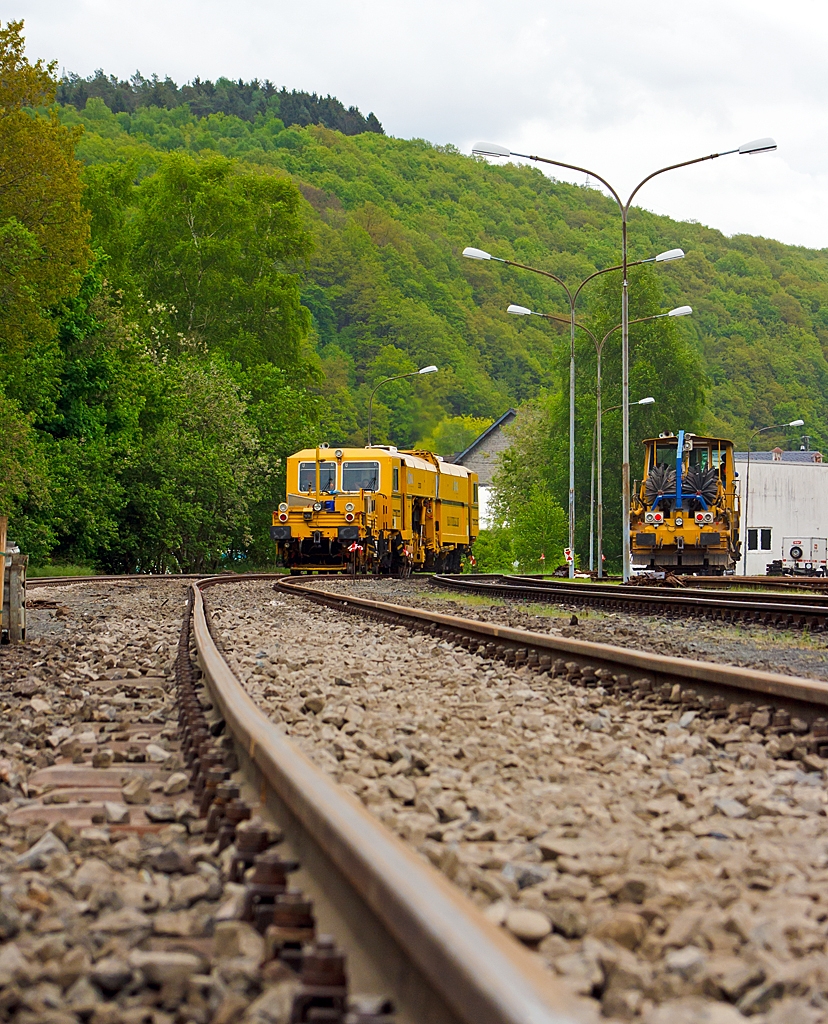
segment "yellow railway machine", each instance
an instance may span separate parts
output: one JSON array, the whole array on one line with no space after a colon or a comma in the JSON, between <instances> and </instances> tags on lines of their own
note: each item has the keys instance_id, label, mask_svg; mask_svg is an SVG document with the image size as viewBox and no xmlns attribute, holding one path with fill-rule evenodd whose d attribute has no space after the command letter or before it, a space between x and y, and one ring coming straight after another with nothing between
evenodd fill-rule
<instances>
[{"instance_id":1,"label":"yellow railway machine","mask_svg":"<svg viewBox=\"0 0 828 1024\"><path fill-rule=\"evenodd\" d=\"M646 450L643 481L632 501L630 521L632 562L636 566L663 569L686 574L717 575L733 570L740 557L739 522L740 513L732 441L700 436L680 430L677 435L670 433L643 442Z\"/></svg>"},{"instance_id":2,"label":"yellow railway machine","mask_svg":"<svg viewBox=\"0 0 828 1024\"><path fill-rule=\"evenodd\" d=\"M333 449L323 446L298 452L287 459L287 496L273 514L271 537L276 543L284 565L294 573L345 571L405 576L412 570L457 572L478 533L478 484L476 474L426 451L401 451L389 446Z\"/></svg>"}]
</instances>

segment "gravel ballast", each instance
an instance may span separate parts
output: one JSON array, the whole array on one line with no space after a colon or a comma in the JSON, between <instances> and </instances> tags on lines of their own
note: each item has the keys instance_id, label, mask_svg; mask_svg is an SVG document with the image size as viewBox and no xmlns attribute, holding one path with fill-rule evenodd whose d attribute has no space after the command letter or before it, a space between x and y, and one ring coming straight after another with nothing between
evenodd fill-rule
<instances>
[{"instance_id":1,"label":"gravel ballast","mask_svg":"<svg viewBox=\"0 0 828 1024\"><path fill-rule=\"evenodd\" d=\"M760 718L751 725L685 711L655 698L622 696L505 666L400 627L372 622L275 592L263 581L208 591L215 637L255 701L329 774L361 799L374 814L469 894L491 917L533 948L576 992L596 999L607 1017L663 1024L703 1021L731 1024L747 1017L759 1024L814 1024L828 1020L828 846L824 762L764 733ZM523 628L570 629L573 636L703 657L705 652L676 650L690 626L695 637L709 637L708 654L727 661L723 628L591 613L574 628L550 616L477 605L469 616L493 616ZM357 587L360 595L468 615L471 607L424 590L421 584L374 581ZM793 639L784 638L791 671L805 675ZM815 670L823 650L803 647ZM733 642L760 643L741 628Z\"/></svg>"},{"instance_id":2,"label":"gravel ballast","mask_svg":"<svg viewBox=\"0 0 828 1024\"><path fill-rule=\"evenodd\" d=\"M92 584L30 589L27 642L0 648L0 1021L31 1024L287 1024L297 979L262 969L265 940L251 925L237 919L246 887L227 880L232 846L219 853L215 843L204 841L205 820L194 806L179 748L172 670L186 599L186 583L168 581ZM115 775L115 792L102 800L47 781L50 772L100 769Z\"/></svg>"},{"instance_id":3,"label":"gravel ballast","mask_svg":"<svg viewBox=\"0 0 828 1024\"><path fill-rule=\"evenodd\" d=\"M549 634L655 652L660 654L715 662L813 678L828 679L828 634L755 625L730 625L706 622L692 616L685 619L667 619L657 616L589 609L585 610L551 603L524 604L475 595L470 597L456 592L436 589L424 579L416 577L405 581L386 579L306 581L312 586L333 591L344 590L369 599L403 604ZM570 624L574 613L577 624Z\"/></svg>"}]
</instances>

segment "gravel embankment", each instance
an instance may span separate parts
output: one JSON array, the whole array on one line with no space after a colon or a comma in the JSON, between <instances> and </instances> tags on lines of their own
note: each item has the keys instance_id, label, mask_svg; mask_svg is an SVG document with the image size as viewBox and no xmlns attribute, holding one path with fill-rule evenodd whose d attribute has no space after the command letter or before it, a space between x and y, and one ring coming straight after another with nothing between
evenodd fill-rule
<instances>
[{"instance_id":1,"label":"gravel embankment","mask_svg":"<svg viewBox=\"0 0 828 1024\"><path fill-rule=\"evenodd\" d=\"M284 982L261 974L264 940L251 926L235 920L243 887L226 881L231 847L220 856L203 835L205 822L193 807L178 747L171 672L185 603L185 584L158 581L132 584L88 584L30 590L27 643L0 648L0 1020L22 1024L230 1024L271 1024ZM83 808L90 797L42 780L51 770L81 766L113 769L115 790L95 812Z\"/></svg>"},{"instance_id":2,"label":"gravel embankment","mask_svg":"<svg viewBox=\"0 0 828 1024\"><path fill-rule=\"evenodd\" d=\"M607 1016L656 1024L733 1024L748 1017L756 1024L817 1024L828 1020L828 839L824 763L820 758L786 759L790 744L761 732L761 721L746 725L684 713L653 698L627 698L506 667L407 630L367 621L274 592L270 583L248 583L207 593L216 635L252 696L320 766L359 797L373 813L464 889L494 919L531 944L576 992L596 998ZM646 629L678 636L676 624L592 615L572 635L637 642ZM387 586L402 604L415 593L431 607L448 607L413 584ZM553 621L507 610L484 610L524 625ZM723 632L691 623L692 636L714 635L721 657Z\"/></svg>"},{"instance_id":3,"label":"gravel embankment","mask_svg":"<svg viewBox=\"0 0 828 1024\"><path fill-rule=\"evenodd\" d=\"M584 640L640 649L667 655L724 663L813 678L828 679L828 635L796 629L777 630L764 626L708 623L692 617L685 620L670 620L659 617L598 610L577 610L570 606L548 604L520 605L506 601L437 590L422 578L404 581L386 579L306 581L320 589L349 589L358 596L433 610L439 612ZM569 625L574 612L578 625Z\"/></svg>"}]
</instances>

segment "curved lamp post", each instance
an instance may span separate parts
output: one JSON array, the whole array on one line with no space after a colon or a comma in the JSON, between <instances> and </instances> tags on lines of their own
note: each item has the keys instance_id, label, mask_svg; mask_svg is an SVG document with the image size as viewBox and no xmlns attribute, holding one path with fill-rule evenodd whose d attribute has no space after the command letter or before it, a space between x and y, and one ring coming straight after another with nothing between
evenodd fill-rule
<instances>
[{"instance_id":1,"label":"curved lamp post","mask_svg":"<svg viewBox=\"0 0 828 1024\"><path fill-rule=\"evenodd\" d=\"M571 551L575 551L575 329L576 325L575 318L576 304L581 291L588 282L601 275L616 270L624 269L622 265L611 266L593 273L583 280L574 291L559 277L549 272L508 260L496 257L483 250L467 246L463 251L463 256L471 259L497 262L544 276L557 282L566 292L570 308L570 372L569 407L569 496L568 501L569 547ZM667 262L683 258L685 254L682 249L676 248L659 254L654 257L626 264L630 267L651 263ZM569 563L569 576L574 579L575 563L574 557Z\"/></svg>"},{"instance_id":2,"label":"curved lamp post","mask_svg":"<svg viewBox=\"0 0 828 1024\"><path fill-rule=\"evenodd\" d=\"M618 205L622 221L622 349L622 370L623 450L622 475L623 507L623 578L625 583L630 577L629 509L630 499L629 402L629 314L627 268L627 229L628 215L633 199L644 185L654 178L669 171L732 154L751 155L773 151L778 147L772 138L765 138L752 141L730 150L703 156L664 167L653 172L640 181L624 202L619 194L604 178L587 168L569 163L529 154L520 154L501 145L490 143L479 143L472 150L473 155L491 158L502 158L515 157L574 170L594 178L604 185Z\"/></svg>"},{"instance_id":3,"label":"curved lamp post","mask_svg":"<svg viewBox=\"0 0 828 1024\"><path fill-rule=\"evenodd\" d=\"M599 342L596 336L585 326L576 322L576 326L583 330L593 341L595 347L597 360L596 401L597 443L598 487L597 516L598 550L597 554L599 578L603 577L602 545L603 541L603 485L602 480L601 379L601 360L603 348L609 337L624 325L618 324L609 330ZM692 314L692 307L684 305L663 313L635 319L627 323L630 325L667 317L678 317ZM568 319L554 314L538 313L525 307L512 304L508 307L507 312L516 315L534 315L563 323L569 323ZM625 498L625 507L628 513L629 500ZM630 405L626 405L625 410L628 418ZM629 548L629 538L627 537L625 548Z\"/></svg>"},{"instance_id":4,"label":"curved lamp post","mask_svg":"<svg viewBox=\"0 0 828 1024\"><path fill-rule=\"evenodd\" d=\"M590 485L590 571L594 570L594 513L595 495L594 488L595 480L596 436L598 426L598 418L596 414L593 431ZM654 404L656 400L652 395L630 403L630 405L646 406ZM602 415L621 409L621 404L602 410ZM598 574L602 576L602 566ZM600 562L603 566L603 555Z\"/></svg>"},{"instance_id":5,"label":"curved lamp post","mask_svg":"<svg viewBox=\"0 0 828 1024\"><path fill-rule=\"evenodd\" d=\"M372 407L374 396L379 387L389 382L411 377L438 372L438 367L434 365L429 365L418 370L403 374L393 376L379 381L372 390L369 400L368 417L368 447L372 446L371 439L372 417Z\"/></svg>"},{"instance_id":6,"label":"curved lamp post","mask_svg":"<svg viewBox=\"0 0 828 1024\"><path fill-rule=\"evenodd\" d=\"M751 435L749 440L747 466L745 496L745 523L744 530L745 544L743 556L743 576L747 576L748 535L749 521L748 517L750 492L749 488L750 482L750 472L752 445L753 441L758 434L770 430L779 429L783 429L787 427L796 427L804 425L804 419L798 419L785 423L765 426L754 431Z\"/></svg>"}]
</instances>

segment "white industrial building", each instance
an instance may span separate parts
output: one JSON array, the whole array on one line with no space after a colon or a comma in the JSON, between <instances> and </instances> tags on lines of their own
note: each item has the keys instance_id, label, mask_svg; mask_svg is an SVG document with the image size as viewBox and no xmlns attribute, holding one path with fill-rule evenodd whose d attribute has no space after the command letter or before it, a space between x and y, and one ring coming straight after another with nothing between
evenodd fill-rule
<instances>
[{"instance_id":1,"label":"white industrial building","mask_svg":"<svg viewBox=\"0 0 828 1024\"><path fill-rule=\"evenodd\" d=\"M828 536L828 466L818 451L786 451L776 448L771 451L751 453L748 485L748 455L745 451L734 455L741 497L741 523L742 559L736 571L740 575L764 575L768 564L774 560L783 560L786 565L794 565L790 551L802 547L801 567L811 560L816 568L826 561L825 549Z\"/></svg>"}]
</instances>

